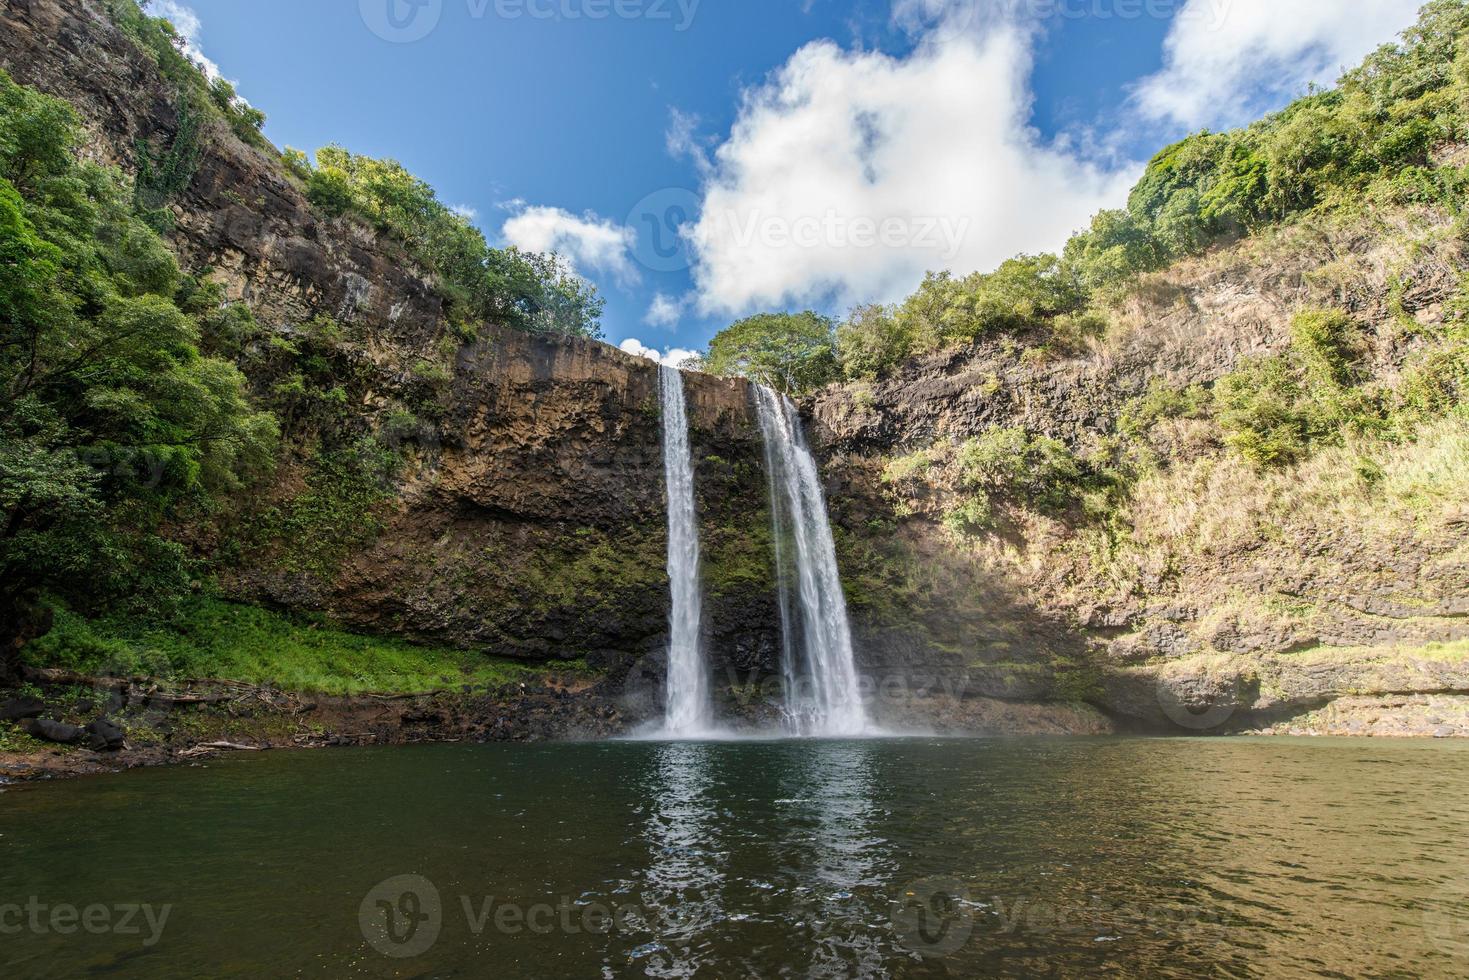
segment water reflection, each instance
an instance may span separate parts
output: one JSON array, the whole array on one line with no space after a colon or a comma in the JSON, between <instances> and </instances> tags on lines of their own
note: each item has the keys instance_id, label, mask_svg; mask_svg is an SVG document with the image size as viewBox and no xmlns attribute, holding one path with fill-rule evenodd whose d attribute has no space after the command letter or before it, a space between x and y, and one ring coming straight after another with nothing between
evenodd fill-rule
<instances>
[{"instance_id":1,"label":"water reflection","mask_svg":"<svg viewBox=\"0 0 1469 980\"><path fill-rule=\"evenodd\" d=\"M0 906L34 897L47 905L137 902L174 906L163 941L145 949L137 936L27 930L0 940L0 977L132 975L177 980L202 976L699 976L1095 977L1469 976L1469 745L1229 740L910 741L448 746L352 753L288 753L73 783L10 788L0 796ZM388 876L424 875L443 895L443 930L433 948L414 960L388 959L367 946L358 915L365 894ZM471 927L462 902L479 911L493 895L496 906L631 909L640 917L601 931L557 915L551 929ZM934 884L970 901L946 904Z\"/></svg>"},{"instance_id":2,"label":"water reflection","mask_svg":"<svg viewBox=\"0 0 1469 980\"><path fill-rule=\"evenodd\" d=\"M892 870L885 856L886 841L873 830L883 813L874 801L874 744L866 742L815 742L793 760L794 764L782 783L783 797L777 801L783 824L792 828L784 874L791 880L792 904L799 913L793 923L809 951L809 966L801 972L811 976L867 975L881 968L883 951L871 927L885 912L887 901L884 889Z\"/></svg>"},{"instance_id":3,"label":"water reflection","mask_svg":"<svg viewBox=\"0 0 1469 980\"><path fill-rule=\"evenodd\" d=\"M725 919L722 889L726 878L725 861L713 800L717 770L714 745L680 742L658 744L652 761L649 784L649 811L644 830L650 858L639 893L647 930L656 938L631 951L628 958L642 962L647 975L658 977L690 977L711 957L707 933Z\"/></svg>"}]
</instances>

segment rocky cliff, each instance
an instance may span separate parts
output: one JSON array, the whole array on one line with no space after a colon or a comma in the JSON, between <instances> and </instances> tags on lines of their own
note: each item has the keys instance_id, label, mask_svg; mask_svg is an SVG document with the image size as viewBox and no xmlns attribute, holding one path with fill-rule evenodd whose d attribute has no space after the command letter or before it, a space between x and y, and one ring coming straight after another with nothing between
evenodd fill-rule
<instances>
[{"instance_id":1,"label":"rocky cliff","mask_svg":"<svg viewBox=\"0 0 1469 980\"><path fill-rule=\"evenodd\" d=\"M170 243L185 268L223 286L224 299L245 303L267 334L242 355L241 366L257 385L268 386L271 343L313 343L312 324L329 319L332 339L319 347L348 411L329 420L284 418L288 446L277 476L213 525L178 529L207 557L228 594L245 600L325 612L351 625L532 660L583 660L643 693L656 687L666 626L665 534L656 365L594 341L546 339L485 323L469 338L451 329L436 285L394 240L351 218L324 219L274 153L247 144L216 120L207 127L194 177L168 204L174 220ZM89 155L134 174L147 147L167 146L179 136L175 90L96 0L6 0L0 10L0 65L18 81L71 102L91 135ZM777 648L758 436L745 382L692 375L687 384L705 541L709 640L720 667L770 667ZM401 463L346 493L323 478L364 434L395 453Z\"/></svg>"},{"instance_id":2,"label":"rocky cliff","mask_svg":"<svg viewBox=\"0 0 1469 980\"><path fill-rule=\"evenodd\" d=\"M1396 385L1434 344L1460 291L1465 247L1448 213L1410 209L1387 215L1284 227L1150 276L1111 308L1112 331L1078 351L1045 350L1013 336L924 357L881 380L827 389L811 405L812 428L828 456L829 481L846 533L849 570L870 610L868 630L892 629L892 616L910 614L915 626L886 645L926 647L932 661L965 673L969 690L1007 697L1080 696L1127 724L1189 730L1304 728L1335 731L1469 731L1464 694L1469 691L1469 514L1464 495L1465 425L1459 416L1388 447L1363 439L1279 472L1262 472L1223 448L1216 422L1186 412L1146 430L1143 474L1107 500L1080 498L1060 510L1036 508L1023 499L997 500L992 523L978 532L954 524L955 506L964 499L952 457L963 442L1001 429L1054 439L1096 472L1115 465L1129 415L1153 392L1203 392L1249 361L1290 348L1294 315L1321 305L1345 310L1362 329L1361 376Z\"/></svg>"},{"instance_id":3,"label":"rocky cliff","mask_svg":"<svg viewBox=\"0 0 1469 980\"><path fill-rule=\"evenodd\" d=\"M1469 731L1469 674L1461 648L1423 649L1469 638L1469 511L1444 473L1469 467L1456 431L1390 456L1343 449L1285 475L1263 475L1220 451L1216 432L1185 414L1147 429L1148 448L1165 462L1104 507L1080 498L1056 513L1005 500L983 534L953 524L958 491L938 448L1005 428L1054 439L1100 469L1131 406L1153 390L1211 386L1252 357L1287 347L1292 314L1311 303L1342 307L1367 328L1366 371L1389 378L1411 361L1458 291L1464 248L1449 216L1421 209L1354 224L1291 226L1154 274L1113 305L1113 333L1076 350L1040 350L1021 335L923 357L879 381L832 387L803 406L822 454L862 664L887 719L959 730L1097 732L1117 723L1166 730ZM274 478L220 514L175 530L205 558L228 595L271 606L322 611L351 626L535 661L584 660L643 712L656 708L667 599L656 367L595 342L542 339L492 324L456 331L436 285L393 239L353 219L319 215L279 156L209 122L193 178L171 199L171 244L184 266L248 307L266 333L240 354L241 366L261 392L273 386L272 344L313 345L335 413L285 418L286 451ZM730 707L759 701L757 682L773 672L779 646L759 435L744 382L688 376L706 569L708 639ZM0 0L0 68L76 106L91 134L90 155L135 173L143 153L179 138L175 89L95 0ZM926 452L924 467L895 482L891 464Z\"/></svg>"}]
</instances>

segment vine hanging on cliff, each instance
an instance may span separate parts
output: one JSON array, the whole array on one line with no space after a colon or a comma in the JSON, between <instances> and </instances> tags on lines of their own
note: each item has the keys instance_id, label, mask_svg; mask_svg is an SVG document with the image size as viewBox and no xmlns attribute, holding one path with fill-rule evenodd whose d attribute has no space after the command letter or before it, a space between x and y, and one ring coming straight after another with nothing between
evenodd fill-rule
<instances>
[{"instance_id":1,"label":"vine hanging on cliff","mask_svg":"<svg viewBox=\"0 0 1469 980\"><path fill-rule=\"evenodd\" d=\"M167 203L188 187L197 171L202 154L199 114L188 93L180 88L176 104L176 127L173 137L162 150L157 150L147 140L136 140L137 176L135 182L135 205L139 213L156 231L165 232L171 228L172 220L166 209Z\"/></svg>"}]
</instances>

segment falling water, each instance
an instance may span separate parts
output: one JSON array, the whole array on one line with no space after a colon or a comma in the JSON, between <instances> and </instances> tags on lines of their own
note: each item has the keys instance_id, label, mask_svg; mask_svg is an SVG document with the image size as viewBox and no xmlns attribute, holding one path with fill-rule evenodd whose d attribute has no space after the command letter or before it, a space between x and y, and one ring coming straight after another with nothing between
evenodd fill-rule
<instances>
[{"instance_id":1,"label":"falling water","mask_svg":"<svg viewBox=\"0 0 1469 980\"><path fill-rule=\"evenodd\" d=\"M667 569L671 584L670 642L668 652L665 727L668 734L690 736L708 730L712 713L708 679L701 648L701 593L699 577L699 544L687 418L682 375L676 368L660 366L660 386L663 448L667 494L668 532Z\"/></svg>"},{"instance_id":2,"label":"falling water","mask_svg":"<svg viewBox=\"0 0 1469 980\"><path fill-rule=\"evenodd\" d=\"M836 560L834 542L815 460L806 443L795 407L788 399L763 386L754 388L772 488L772 528L775 539L782 622L787 723L799 735L843 736L863 734L869 728L860 694L848 616Z\"/></svg>"}]
</instances>

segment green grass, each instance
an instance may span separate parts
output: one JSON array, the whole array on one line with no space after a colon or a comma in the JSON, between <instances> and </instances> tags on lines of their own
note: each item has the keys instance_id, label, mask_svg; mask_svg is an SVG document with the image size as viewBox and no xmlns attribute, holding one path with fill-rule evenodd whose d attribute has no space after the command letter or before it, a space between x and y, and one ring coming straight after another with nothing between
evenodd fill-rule
<instances>
[{"instance_id":1,"label":"green grass","mask_svg":"<svg viewBox=\"0 0 1469 980\"><path fill-rule=\"evenodd\" d=\"M57 747L35 739L21 730L17 724L10 722L0 722L0 753L30 753Z\"/></svg>"},{"instance_id":2,"label":"green grass","mask_svg":"<svg viewBox=\"0 0 1469 980\"><path fill-rule=\"evenodd\" d=\"M204 597L187 600L176 615L161 619L114 615L91 621L60 608L52 632L25 648L29 665L113 676L156 676L175 680L210 679L274 685L284 690L318 694L415 693L497 685L536 678L544 671L513 661L450 648L421 646L399 639L350 633L319 619L292 616ZM584 669L584 664L556 662L545 667L558 670Z\"/></svg>"}]
</instances>

